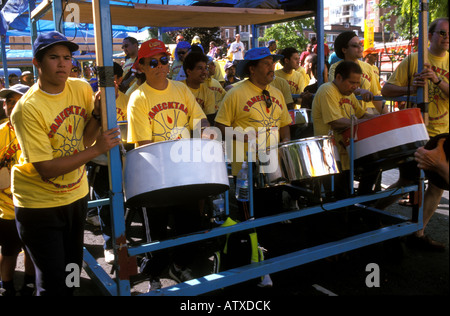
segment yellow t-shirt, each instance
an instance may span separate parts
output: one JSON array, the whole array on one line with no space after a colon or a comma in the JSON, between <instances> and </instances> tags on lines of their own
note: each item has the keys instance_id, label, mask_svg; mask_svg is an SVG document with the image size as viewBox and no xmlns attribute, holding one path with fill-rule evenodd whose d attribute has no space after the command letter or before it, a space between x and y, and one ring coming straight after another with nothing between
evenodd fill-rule
<instances>
[{"instance_id":1,"label":"yellow t-shirt","mask_svg":"<svg viewBox=\"0 0 450 316\"><path fill-rule=\"evenodd\" d=\"M215 98L215 107L216 107L215 111L217 111L219 105L226 93L225 89L223 89L223 87L220 83L220 82L213 78L209 77L209 78L205 80L205 83L208 88L214 92Z\"/></svg>"},{"instance_id":2,"label":"yellow t-shirt","mask_svg":"<svg viewBox=\"0 0 450 316\"><path fill-rule=\"evenodd\" d=\"M116 104L117 120L118 122L127 120L127 105L129 98L127 95L120 91L119 92L118 96L116 99Z\"/></svg>"},{"instance_id":3,"label":"yellow t-shirt","mask_svg":"<svg viewBox=\"0 0 450 316\"><path fill-rule=\"evenodd\" d=\"M9 121L0 125L0 160L1 164L0 167L4 167L11 171L13 165L18 164L21 153L20 146L16 137L15 132L12 126ZM0 219L11 220L15 218L14 205L12 200L12 196L11 187L0 190Z\"/></svg>"},{"instance_id":4,"label":"yellow t-shirt","mask_svg":"<svg viewBox=\"0 0 450 316\"><path fill-rule=\"evenodd\" d=\"M441 89L429 81L428 88L428 92L429 106L428 104L429 123L427 126L427 130L430 137L432 137L442 133L449 133L449 98L441 90ZM418 53L414 53L403 60L399 66L396 69L387 82L399 86L408 86L408 59L410 59L410 65L409 65L411 80L411 85L413 80L413 74L418 71ZM444 57L438 57L428 53L428 60L438 77L448 84L449 82L449 54L447 51Z\"/></svg>"},{"instance_id":5,"label":"yellow t-shirt","mask_svg":"<svg viewBox=\"0 0 450 316\"><path fill-rule=\"evenodd\" d=\"M370 91L374 95L381 95L381 88L378 77L376 75L373 70L373 67L369 64L365 62L358 60L358 63L362 70L362 72L360 88ZM329 82L333 82L335 75L335 70L338 65L343 61L341 60L333 64L332 64L329 70ZM360 101L364 110L368 108L375 108L373 102L368 102Z\"/></svg>"},{"instance_id":6,"label":"yellow t-shirt","mask_svg":"<svg viewBox=\"0 0 450 316\"><path fill-rule=\"evenodd\" d=\"M285 99L286 104L289 104L294 102L292 96L292 95L289 84L288 83L285 79L275 76L274 75L274 79L270 84L281 91Z\"/></svg>"},{"instance_id":7,"label":"yellow t-shirt","mask_svg":"<svg viewBox=\"0 0 450 316\"><path fill-rule=\"evenodd\" d=\"M14 205L19 207L34 208L47 208L68 205L87 195L88 191L88 184L86 174L86 169L84 165L64 175L49 179L42 179L32 163L51 160L55 158L72 155L85 149L83 142L83 135L86 124L90 119L93 108L93 94L91 86L85 80L69 77L62 93L52 95L40 90L38 84L33 85L28 91L17 103L12 113L11 118L22 152L23 160L12 168L12 188Z\"/></svg>"},{"instance_id":8,"label":"yellow t-shirt","mask_svg":"<svg viewBox=\"0 0 450 316\"><path fill-rule=\"evenodd\" d=\"M306 81L303 74L300 72L292 70L290 74L286 73L281 69L275 71L275 76L285 79L288 83L291 89L291 93L294 94L298 94L302 93L305 87L305 83Z\"/></svg>"},{"instance_id":9,"label":"yellow t-shirt","mask_svg":"<svg viewBox=\"0 0 450 316\"><path fill-rule=\"evenodd\" d=\"M265 137L258 137L257 141L261 141L264 143L258 143L259 150L269 147L273 140L279 143L279 134L274 135L270 128L275 127L280 128L289 125L292 121L287 109L283 94L277 89L270 85L265 88L270 94L272 101L272 106L268 109L262 95L262 90L256 86L249 80L245 80L228 91L221 103L215 121L224 125L235 128L240 127L245 130L247 128L253 128L256 133L259 128L263 128L266 133ZM241 167L243 159L247 159L246 156L247 146L233 142L232 174L236 176ZM278 135L278 139L272 139ZM243 157L237 160L236 157Z\"/></svg>"},{"instance_id":10,"label":"yellow t-shirt","mask_svg":"<svg viewBox=\"0 0 450 316\"><path fill-rule=\"evenodd\" d=\"M215 95L213 91L209 89L206 83L202 83L198 89L190 88L192 87L187 86L186 82L186 80L184 80L180 82L182 82L186 85L192 93L195 97L197 102L201 107L203 111L206 115L213 114L217 111Z\"/></svg>"},{"instance_id":11,"label":"yellow t-shirt","mask_svg":"<svg viewBox=\"0 0 450 316\"><path fill-rule=\"evenodd\" d=\"M140 141L149 140L154 142L170 140L181 138L190 138L190 132L194 127L194 120L199 120L207 118L200 106L196 101L194 96L183 82L168 80L168 87L163 90L157 90L144 83L131 95L128 104L127 114L128 118L128 143L136 143Z\"/></svg>"},{"instance_id":12,"label":"yellow t-shirt","mask_svg":"<svg viewBox=\"0 0 450 316\"><path fill-rule=\"evenodd\" d=\"M224 75L224 74L221 69L221 65L215 60L213 61L215 65L216 66L214 76L213 74L213 79L217 80L219 83L220 85L221 81L223 83L225 82Z\"/></svg>"},{"instance_id":13,"label":"yellow t-shirt","mask_svg":"<svg viewBox=\"0 0 450 316\"><path fill-rule=\"evenodd\" d=\"M301 73L305 81L305 83L304 87L308 86L310 81L310 79L309 75L307 75L305 68L301 66L299 66L299 67L296 71Z\"/></svg>"},{"instance_id":14,"label":"yellow t-shirt","mask_svg":"<svg viewBox=\"0 0 450 316\"><path fill-rule=\"evenodd\" d=\"M336 86L332 81L321 85L318 90L313 100L312 107L312 119L314 123L314 135L319 136L324 135L328 135L331 128L329 123L342 118L350 118L353 114L358 118L362 117L365 113L364 109L363 109L353 93L350 96L342 95ZM343 170L348 170L350 166L349 163L349 156L345 146L342 141L342 137L340 133L334 133L335 140L339 153Z\"/></svg>"}]
</instances>

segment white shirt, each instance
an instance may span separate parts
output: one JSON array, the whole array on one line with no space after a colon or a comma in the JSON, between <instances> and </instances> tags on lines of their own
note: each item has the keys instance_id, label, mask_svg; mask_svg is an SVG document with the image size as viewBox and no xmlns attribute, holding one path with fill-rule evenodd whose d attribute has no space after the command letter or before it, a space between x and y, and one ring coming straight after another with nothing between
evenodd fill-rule
<instances>
[{"instance_id":1,"label":"white shirt","mask_svg":"<svg viewBox=\"0 0 450 316\"><path fill-rule=\"evenodd\" d=\"M236 42L236 41L232 43L230 47L233 54L233 60L243 60L244 58L244 53L245 47L243 43L241 42Z\"/></svg>"}]
</instances>

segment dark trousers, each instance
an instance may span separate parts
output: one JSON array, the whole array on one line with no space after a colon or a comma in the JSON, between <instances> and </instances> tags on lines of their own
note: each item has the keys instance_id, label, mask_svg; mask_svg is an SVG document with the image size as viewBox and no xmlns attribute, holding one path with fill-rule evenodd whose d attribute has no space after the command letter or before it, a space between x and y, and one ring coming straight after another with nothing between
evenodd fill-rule
<instances>
[{"instance_id":1,"label":"dark trousers","mask_svg":"<svg viewBox=\"0 0 450 316\"><path fill-rule=\"evenodd\" d=\"M146 208L148 218L150 234L152 241L162 241L177 236L187 234L201 230L201 215L199 209L199 202L196 201L186 205L158 208ZM145 269L144 273L154 277L159 277L163 271L172 261L183 268L190 266L198 253L198 244L189 243L172 248L163 249L152 253L149 266ZM171 227L171 232L166 228L169 226Z\"/></svg>"},{"instance_id":2,"label":"dark trousers","mask_svg":"<svg viewBox=\"0 0 450 316\"><path fill-rule=\"evenodd\" d=\"M88 196L76 201L71 204L59 207L36 209L15 207L17 228L20 236L28 252L35 267L36 273L36 288L38 296L62 296L73 295L74 287L66 287L66 278L69 273L73 273L73 268L66 272L67 265L72 263L77 264L81 272L83 253L83 248L84 226L87 209Z\"/></svg>"}]
</instances>

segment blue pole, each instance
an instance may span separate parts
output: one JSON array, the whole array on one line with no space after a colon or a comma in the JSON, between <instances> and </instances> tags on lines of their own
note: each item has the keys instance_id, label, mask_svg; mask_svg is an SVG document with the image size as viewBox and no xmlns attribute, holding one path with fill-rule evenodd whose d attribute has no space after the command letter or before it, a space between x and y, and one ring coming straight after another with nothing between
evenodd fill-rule
<instances>
[{"instance_id":1,"label":"blue pole","mask_svg":"<svg viewBox=\"0 0 450 316\"><path fill-rule=\"evenodd\" d=\"M325 65L324 62L325 57L324 52L324 9L323 0L317 0L317 6L315 24L316 24L317 44L317 58L319 62L317 64L317 79L319 87L324 81L323 74Z\"/></svg>"},{"instance_id":2,"label":"blue pole","mask_svg":"<svg viewBox=\"0 0 450 316\"><path fill-rule=\"evenodd\" d=\"M110 194L111 218L113 240L115 259L114 264L118 275L116 279L117 285L117 295L122 296L130 296L129 269L133 269L133 261L128 257L127 244L125 232L124 209L122 183L122 166L120 154L118 145L110 150L108 155L109 161ZM105 118L104 111L106 109L106 114L107 124L102 124L103 130L117 127L115 96L115 87L113 79L113 61L111 17L110 10L109 1L101 0L97 1L93 1L94 23L96 38L96 43L97 63L99 70L99 87L102 94L102 102L107 103L105 108L102 104L102 113L103 119Z\"/></svg>"}]
</instances>

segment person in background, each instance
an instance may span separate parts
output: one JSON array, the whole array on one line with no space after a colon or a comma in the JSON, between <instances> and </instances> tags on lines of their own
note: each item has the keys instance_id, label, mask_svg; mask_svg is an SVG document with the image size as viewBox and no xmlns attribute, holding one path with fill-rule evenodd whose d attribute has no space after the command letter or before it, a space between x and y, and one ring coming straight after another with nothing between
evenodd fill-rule
<instances>
[{"instance_id":1,"label":"person in background","mask_svg":"<svg viewBox=\"0 0 450 316\"><path fill-rule=\"evenodd\" d=\"M0 244L1 248L0 261L0 278L1 282L0 291L0 296L16 296L16 291L14 277L14 273L19 252L25 248L19 237L16 226L14 208L10 184L10 174L12 166L18 163L21 153L20 147L16 137L14 129L9 120L0 126ZM6 99L3 108L9 118L17 102L29 89L29 85L20 84L16 84L7 89L0 90L0 98ZM35 276L34 267L27 251L25 249L24 254L25 270L24 281L20 293L21 296L31 296L35 289Z\"/></svg>"},{"instance_id":2,"label":"person in background","mask_svg":"<svg viewBox=\"0 0 450 316\"><path fill-rule=\"evenodd\" d=\"M236 34L234 42L230 44L230 48L229 50L232 55L233 53L233 60L232 60L236 67L242 60L244 60L245 47L243 43L241 42L241 38L240 34Z\"/></svg>"},{"instance_id":3,"label":"person in background","mask_svg":"<svg viewBox=\"0 0 450 316\"><path fill-rule=\"evenodd\" d=\"M174 53L175 55L175 59L172 65L168 74L168 79L176 80L177 77L183 66L183 62L186 56L191 48L191 44L188 43L190 42L185 41L182 41L178 42Z\"/></svg>"},{"instance_id":4,"label":"person in background","mask_svg":"<svg viewBox=\"0 0 450 316\"><path fill-rule=\"evenodd\" d=\"M300 67L299 62L299 55L297 50L293 47L289 47L282 50L281 54L283 57L280 62L283 68L275 71L276 76L284 79L288 82L291 89L291 94L301 94L304 89L306 80L305 79L301 72L295 71ZM294 98L294 103L298 104L299 100Z\"/></svg>"},{"instance_id":5,"label":"person in background","mask_svg":"<svg viewBox=\"0 0 450 316\"><path fill-rule=\"evenodd\" d=\"M135 81L134 73L131 70L134 63L135 63L139 47L139 44L136 38L132 37L127 37L123 39L122 45L122 49L125 55L125 62L122 67L124 72L123 77L122 83L119 87L122 92L125 92Z\"/></svg>"},{"instance_id":6,"label":"person in background","mask_svg":"<svg viewBox=\"0 0 450 316\"><path fill-rule=\"evenodd\" d=\"M79 62L74 58L72 58L72 67L71 71L69 75L69 77L77 78L81 78L81 66Z\"/></svg>"},{"instance_id":7,"label":"person in background","mask_svg":"<svg viewBox=\"0 0 450 316\"><path fill-rule=\"evenodd\" d=\"M232 62L228 61L225 65L224 67L225 73L225 78L224 87L227 91L228 90L232 87L232 85L240 80L241 79L236 76L236 67Z\"/></svg>"},{"instance_id":8,"label":"person in background","mask_svg":"<svg viewBox=\"0 0 450 316\"><path fill-rule=\"evenodd\" d=\"M31 87L34 83L34 79L33 74L29 71L24 71L20 77L20 83L23 84L27 85Z\"/></svg>"},{"instance_id":9,"label":"person in background","mask_svg":"<svg viewBox=\"0 0 450 316\"><path fill-rule=\"evenodd\" d=\"M268 47L271 53L272 54L276 54L277 50L277 44L275 40L270 40L268 43Z\"/></svg>"}]
</instances>

